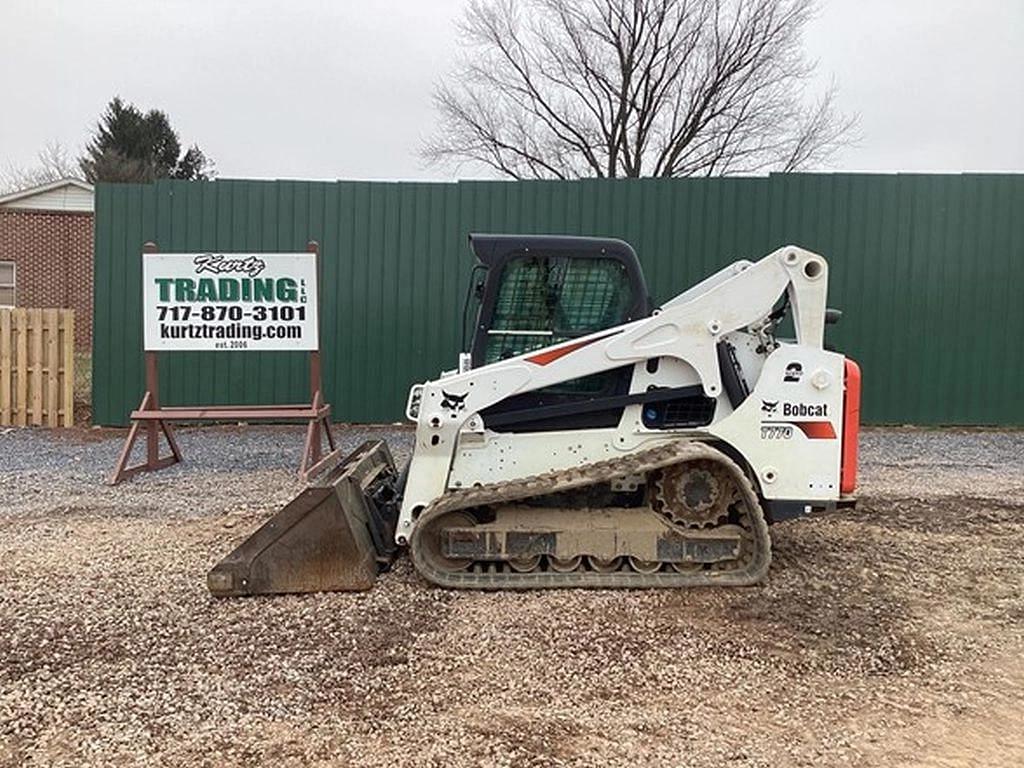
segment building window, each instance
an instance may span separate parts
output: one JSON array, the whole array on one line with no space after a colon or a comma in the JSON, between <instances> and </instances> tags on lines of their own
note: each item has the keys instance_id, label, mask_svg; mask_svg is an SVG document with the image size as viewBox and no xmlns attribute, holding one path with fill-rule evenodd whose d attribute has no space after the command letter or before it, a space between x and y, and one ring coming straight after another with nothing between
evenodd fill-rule
<instances>
[{"instance_id":1,"label":"building window","mask_svg":"<svg viewBox=\"0 0 1024 768\"><path fill-rule=\"evenodd\" d=\"M13 307L15 304L15 266L14 262L4 261L0 261L0 307Z\"/></svg>"}]
</instances>

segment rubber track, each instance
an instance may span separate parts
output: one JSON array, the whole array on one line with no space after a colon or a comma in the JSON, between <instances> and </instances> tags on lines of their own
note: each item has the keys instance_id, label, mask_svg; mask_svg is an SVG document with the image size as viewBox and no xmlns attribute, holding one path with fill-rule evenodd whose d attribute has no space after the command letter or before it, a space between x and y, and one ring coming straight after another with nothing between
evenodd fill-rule
<instances>
[{"instance_id":1,"label":"rubber track","mask_svg":"<svg viewBox=\"0 0 1024 768\"><path fill-rule=\"evenodd\" d=\"M757 496L748 478L732 459L709 445L694 441L678 441L617 458L512 481L450 492L436 500L421 513L411 538L410 551L415 567L425 578L443 587L474 589L602 588L656 588L706 586L748 586L760 582L767 573L771 558L771 547L767 524ZM626 570L607 573L582 570L565 573L547 571L480 573L461 571L450 572L433 567L422 554L419 534L428 528L431 520L441 515L462 509L497 503L505 503L589 485L628 475L642 474L673 464L702 459L720 462L734 479L747 506L754 540L755 552L748 567L734 571L663 572L644 574Z\"/></svg>"}]
</instances>

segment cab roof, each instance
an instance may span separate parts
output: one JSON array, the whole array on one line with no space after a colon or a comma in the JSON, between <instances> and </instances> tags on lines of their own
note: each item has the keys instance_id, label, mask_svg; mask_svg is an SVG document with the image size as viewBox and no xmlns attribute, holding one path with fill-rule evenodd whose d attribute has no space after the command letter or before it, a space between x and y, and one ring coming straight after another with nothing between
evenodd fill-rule
<instances>
[{"instance_id":1,"label":"cab roof","mask_svg":"<svg viewBox=\"0 0 1024 768\"><path fill-rule=\"evenodd\" d=\"M477 259L490 268L501 263L510 255L532 250L548 252L568 251L579 253L603 254L620 258L642 275L636 253L628 243L620 239L561 235L480 234L474 233L469 235L470 246Z\"/></svg>"}]
</instances>

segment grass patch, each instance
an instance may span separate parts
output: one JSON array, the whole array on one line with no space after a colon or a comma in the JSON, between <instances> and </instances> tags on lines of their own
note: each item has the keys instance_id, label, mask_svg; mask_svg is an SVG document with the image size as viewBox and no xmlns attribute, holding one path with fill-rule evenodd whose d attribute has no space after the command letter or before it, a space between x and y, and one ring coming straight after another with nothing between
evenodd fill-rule
<instances>
[{"instance_id":1,"label":"grass patch","mask_svg":"<svg viewBox=\"0 0 1024 768\"><path fill-rule=\"evenodd\" d=\"M85 352L76 352L74 358L74 398L76 402L91 403L92 373L91 352L87 351Z\"/></svg>"},{"instance_id":2,"label":"grass patch","mask_svg":"<svg viewBox=\"0 0 1024 768\"><path fill-rule=\"evenodd\" d=\"M91 421L92 360L91 351L76 351L74 357L74 391L75 425L88 425Z\"/></svg>"}]
</instances>

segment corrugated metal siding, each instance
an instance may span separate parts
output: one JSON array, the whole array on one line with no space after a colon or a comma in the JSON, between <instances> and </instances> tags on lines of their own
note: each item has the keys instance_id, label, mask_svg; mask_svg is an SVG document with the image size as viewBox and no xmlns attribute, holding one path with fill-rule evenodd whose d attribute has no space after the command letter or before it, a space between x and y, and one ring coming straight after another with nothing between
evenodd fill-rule
<instances>
[{"instance_id":1,"label":"corrugated metal siding","mask_svg":"<svg viewBox=\"0 0 1024 768\"><path fill-rule=\"evenodd\" d=\"M859 361L864 371L864 418L870 422L932 424L1024 424L1024 404L1018 394L1024 370L1024 303L1017 297L1024 282L1024 175L822 175L798 174L739 179L406 183L269 181L163 182L150 186L102 185L97 188L95 325L93 394L95 422L122 425L142 394L140 255L141 243L153 238L163 251L300 251L309 239L320 241L324 258L322 319L326 389L338 420L368 422L401 419L408 386L454 366L461 339L461 313L471 263L465 236L472 231L606 235L624 238L636 247L655 298L664 301L735 258L756 258L788 242L822 253L831 263L830 305L845 310L841 324L829 330L829 342ZM167 404L298 402L308 393L304 357L296 353L168 353L161 357L162 398Z\"/></svg>"}]
</instances>

